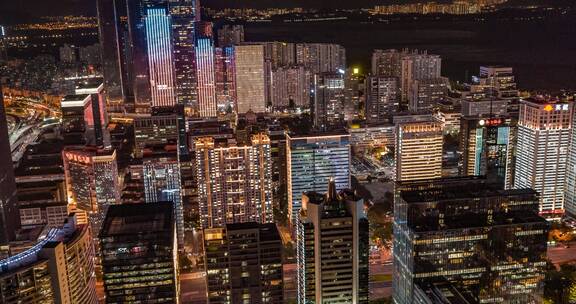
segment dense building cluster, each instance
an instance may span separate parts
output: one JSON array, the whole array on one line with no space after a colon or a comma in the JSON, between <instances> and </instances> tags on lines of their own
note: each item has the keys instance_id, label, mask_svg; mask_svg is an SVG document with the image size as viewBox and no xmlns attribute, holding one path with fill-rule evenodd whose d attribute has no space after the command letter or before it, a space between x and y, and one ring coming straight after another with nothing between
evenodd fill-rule
<instances>
[{"instance_id":1,"label":"dense building cluster","mask_svg":"<svg viewBox=\"0 0 576 304\"><path fill-rule=\"evenodd\" d=\"M394 303L542 303L549 222L576 216L576 138L573 131L574 96L555 96L520 93L512 67L483 65L471 80L461 84L442 76L442 57L420 50L375 49L371 56L371 69L366 73L347 65L345 47L330 43L267 41L248 41L241 24L216 25L202 20L198 0L97 0L100 44L80 49L68 44L59 49L61 63L101 66L103 77L87 73L69 79L74 85L56 106L20 100L13 104L26 108L7 112L0 94L0 303L185 303L194 300L209 303L356 303L368 304L378 288L370 271L381 266L372 256L392 245L392 298ZM454 14L467 13L503 2L486 0L476 4L467 1L414 7L432 12L445 6ZM389 197L390 213L371 216L378 192ZM393 229L392 241L374 238L375 227L386 221ZM21 113L41 121L28 128L19 130ZM193 279L203 283L191 291L188 285ZM379 13L396 12L392 6L379 9Z\"/></svg>"}]
</instances>

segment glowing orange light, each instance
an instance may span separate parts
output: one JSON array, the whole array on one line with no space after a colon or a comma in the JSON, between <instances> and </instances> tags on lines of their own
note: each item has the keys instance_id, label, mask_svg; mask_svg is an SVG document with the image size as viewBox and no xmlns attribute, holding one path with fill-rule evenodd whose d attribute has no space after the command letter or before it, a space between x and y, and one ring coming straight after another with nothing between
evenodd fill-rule
<instances>
[{"instance_id":1,"label":"glowing orange light","mask_svg":"<svg viewBox=\"0 0 576 304\"><path fill-rule=\"evenodd\" d=\"M553 106L549 104L545 106L544 109L545 111L549 112L553 110Z\"/></svg>"}]
</instances>

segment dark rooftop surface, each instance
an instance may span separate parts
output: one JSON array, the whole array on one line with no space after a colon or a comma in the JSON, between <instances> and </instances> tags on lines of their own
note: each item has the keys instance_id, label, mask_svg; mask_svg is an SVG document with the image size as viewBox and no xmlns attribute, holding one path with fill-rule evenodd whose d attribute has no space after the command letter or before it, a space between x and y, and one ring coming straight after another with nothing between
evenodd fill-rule
<instances>
[{"instance_id":1,"label":"dark rooftop surface","mask_svg":"<svg viewBox=\"0 0 576 304\"><path fill-rule=\"evenodd\" d=\"M402 191L401 196L404 201L408 203L421 203L445 200L454 200L470 198L483 198L501 196L531 196L538 197L538 193L531 189L517 189L503 190L498 184L482 183L472 183L467 185L458 185L441 188L433 187L429 189L421 190L416 190Z\"/></svg>"},{"instance_id":2,"label":"dark rooftop surface","mask_svg":"<svg viewBox=\"0 0 576 304\"><path fill-rule=\"evenodd\" d=\"M129 235L141 233L169 232L174 229L173 213L172 209L174 205L170 202L160 202L156 203L128 204L117 205L113 205L109 207L100 235L102 237L121 235Z\"/></svg>"}]
</instances>

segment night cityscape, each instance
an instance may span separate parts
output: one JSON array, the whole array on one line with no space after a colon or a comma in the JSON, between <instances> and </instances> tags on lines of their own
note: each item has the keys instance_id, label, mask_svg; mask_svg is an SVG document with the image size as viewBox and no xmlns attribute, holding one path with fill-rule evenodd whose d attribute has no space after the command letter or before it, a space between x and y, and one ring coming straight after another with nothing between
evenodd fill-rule
<instances>
[{"instance_id":1,"label":"night cityscape","mask_svg":"<svg viewBox=\"0 0 576 304\"><path fill-rule=\"evenodd\" d=\"M0 304L200 303L217 304L496 304L576 304L576 4L570 0L243 0L1 0L0 5Z\"/></svg>"}]
</instances>

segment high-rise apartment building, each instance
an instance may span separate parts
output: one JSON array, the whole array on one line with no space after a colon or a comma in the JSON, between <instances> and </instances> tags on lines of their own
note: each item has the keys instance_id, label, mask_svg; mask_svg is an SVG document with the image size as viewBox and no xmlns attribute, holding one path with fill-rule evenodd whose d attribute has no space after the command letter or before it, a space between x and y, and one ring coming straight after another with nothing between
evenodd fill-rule
<instances>
[{"instance_id":1,"label":"high-rise apartment building","mask_svg":"<svg viewBox=\"0 0 576 304\"><path fill-rule=\"evenodd\" d=\"M198 106L200 117L217 117L216 83L215 74L215 54L213 38L206 36L196 38L196 56L197 72L198 94Z\"/></svg>"},{"instance_id":2,"label":"high-rise apartment building","mask_svg":"<svg viewBox=\"0 0 576 304\"><path fill-rule=\"evenodd\" d=\"M365 115L366 119L369 124L377 124L389 122L390 118L399 110L400 94L398 86L398 78L393 77L375 76L369 76L366 80L366 100Z\"/></svg>"},{"instance_id":3,"label":"high-rise apartment building","mask_svg":"<svg viewBox=\"0 0 576 304\"><path fill-rule=\"evenodd\" d=\"M532 188L540 194L541 203L539 208L541 213L554 214L559 217L564 211L564 198L569 146L572 127L573 103L535 99L523 100L520 109L520 115L518 123L518 137L514 188Z\"/></svg>"},{"instance_id":4,"label":"high-rise apartment building","mask_svg":"<svg viewBox=\"0 0 576 304\"><path fill-rule=\"evenodd\" d=\"M222 28L218 30L217 34L218 38L218 46L221 47L233 46L242 44L244 41L244 25L231 25L225 24Z\"/></svg>"},{"instance_id":5,"label":"high-rise apartment building","mask_svg":"<svg viewBox=\"0 0 576 304\"><path fill-rule=\"evenodd\" d=\"M283 293L284 289L282 259L283 246L281 238L275 224L261 224L250 222L246 223L228 224L224 227L204 229L204 251L205 267L207 275L207 291L209 304L232 304L241 303L268 304L282 303L284 298Z\"/></svg>"},{"instance_id":6,"label":"high-rise apartment building","mask_svg":"<svg viewBox=\"0 0 576 304\"><path fill-rule=\"evenodd\" d=\"M272 222L273 217L272 202L272 165L270 139L266 134L256 134L251 136L250 143L237 143L233 140L219 140L212 137L200 137L195 140L194 149L196 154L195 167L195 175L197 179L201 225L205 228L220 227L227 223L235 223L250 222L267 223Z\"/></svg>"},{"instance_id":7,"label":"high-rise apartment building","mask_svg":"<svg viewBox=\"0 0 576 304\"><path fill-rule=\"evenodd\" d=\"M271 80L271 86L272 106L278 109L291 108L308 108L310 104L311 73L302 66L295 66L291 67L280 67L272 71Z\"/></svg>"},{"instance_id":8,"label":"high-rise apartment building","mask_svg":"<svg viewBox=\"0 0 576 304\"><path fill-rule=\"evenodd\" d=\"M390 49L386 50L374 50L372 55L371 70L371 74L375 76L386 77L395 77L400 78L402 69L401 63L401 59L405 52L406 51L399 51L395 49Z\"/></svg>"},{"instance_id":9,"label":"high-rise apartment building","mask_svg":"<svg viewBox=\"0 0 576 304\"><path fill-rule=\"evenodd\" d=\"M243 114L249 111L260 113L266 112L266 87L264 61L264 46L260 44L255 44L251 45L241 45L235 47L235 60L237 107L237 113Z\"/></svg>"},{"instance_id":10,"label":"high-rise apartment building","mask_svg":"<svg viewBox=\"0 0 576 304\"><path fill-rule=\"evenodd\" d=\"M396 181L402 181L438 178L442 177L443 136L443 125L439 122L432 119L423 121L406 121L397 124L396 131Z\"/></svg>"},{"instance_id":11,"label":"high-rise apartment building","mask_svg":"<svg viewBox=\"0 0 576 304\"><path fill-rule=\"evenodd\" d=\"M120 194L116 156L116 150L106 150L90 147L67 147L62 152L67 194L67 200L71 211L78 213L78 219L80 223L90 223L94 231L98 231L104 218L108 206L119 203L120 199Z\"/></svg>"},{"instance_id":12,"label":"high-rise apartment building","mask_svg":"<svg viewBox=\"0 0 576 304\"><path fill-rule=\"evenodd\" d=\"M104 287L107 303L148 302L180 303L179 296L179 276L177 250L176 231L173 214L173 204L168 202L158 203L127 204L111 206L108 210L100 235Z\"/></svg>"},{"instance_id":13,"label":"high-rise apartment building","mask_svg":"<svg viewBox=\"0 0 576 304\"><path fill-rule=\"evenodd\" d=\"M344 108L345 96L344 75L341 73L324 73L326 74L314 75L313 92L313 108L314 126L317 130L322 131L337 129L341 128L344 123Z\"/></svg>"},{"instance_id":14,"label":"high-rise apartment building","mask_svg":"<svg viewBox=\"0 0 576 304\"><path fill-rule=\"evenodd\" d=\"M151 107L174 107L177 101L176 93L176 89L172 42L172 30L171 17L167 8L163 7L147 8L145 19L149 72L151 95Z\"/></svg>"},{"instance_id":15,"label":"high-rise apartment building","mask_svg":"<svg viewBox=\"0 0 576 304\"><path fill-rule=\"evenodd\" d=\"M302 199L303 204L298 218L297 231L297 303L352 303L365 304L369 303L369 223L367 218L363 199L357 197L353 191L347 190L337 192L335 183L331 179L326 195L315 192L307 192L303 194Z\"/></svg>"},{"instance_id":16,"label":"high-rise apartment building","mask_svg":"<svg viewBox=\"0 0 576 304\"><path fill-rule=\"evenodd\" d=\"M0 88L0 249L7 245L15 236L15 232L20 226L20 220L18 207L18 203L16 195L16 186L12 161L12 157L5 109L1 85Z\"/></svg>"},{"instance_id":17,"label":"high-rise apartment building","mask_svg":"<svg viewBox=\"0 0 576 304\"><path fill-rule=\"evenodd\" d=\"M195 104L197 101L197 92L195 46L195 22L200 18L200 11L198 11L198 0L169 0L170 15L172 20L173 53L177 103L188 106Z\"/></svg>"},{"instance_id":18,"label":"high-rise apartment building","mask_svg":"<svg viewBox=\"0 0 576 304\"><path fill-rule=\"evenodd\" d=\"M303 66L314 74L323 73L334 73L340 71L344 71L346 68L346 54L345 49L341 45L333 44L307 43L295 44L296 58L296 64Z\"/></svg>"},{"instance_id":19,"label":"high-rise apartment building","mask_svg":"<svg viewBox=\"0 0 576 304\"><path fill-rule=\"evenodd\" d=\"M401 68L400 85L403 100L408 100L412 86L414 81L428 79L437 79L441 77L441 56L429 54L426 51L421 53L416 51L409 53L405 50L405 54L401 58Z\"/></svg>"},{"instance_id":20,"label":"high-rise apartment building","mask_svg":"<svg viewBox=\"0 0 576 304\"><path fill-rule=\"evenodd\" d=\"M537 193L531 189L503 190L499 184L495 185L476 177L427 180L397 184L398 194L394 204L394 244L393 299L395 304L428 303L419 301L427 285L442 282L452 284L459 294L471 296L475 303L538 303L542 298L547 249L548 223L538 215L539 198Z\"/></svg>"},{"instance_id":21,"label":"high-rise apartment building","mask_svg":"<svg viewBox=\"0 0 576 304\"><path fill-rule=\"evenodd\" d=\"M438 102L442 101L447 97L450 87L449 79L445 77L436 78L422 79L413 81L408 97L408 107L411 111L418 112L424 110L431 110L436 106Z\"/></svg>"},{"instance_id":22,"label":"high-rise apartment building","mask_svg":"<svg viewBox=\"0 0 576 304\"><path fill-rule=\"evenodd\" d=\"M288 135L286 144L287 154L288 200L288 215L293 225L297 224L297 216L302 205L302 193L310 191L326 192L329 179L334 179L337 190L347 189L350 188L350 166L351 160L350 139L350 135L346 134L315 134L311 135L293 136Z\"/></svg>"},{"instance_id":23,"label":"high-rise apartment building","mask_svg":"<svg viewBox=\"0 0 576 304\"><path fill-rule=\"evenodd\" d=\"M271 68L276 69L280 67L290 67L296 65L296 51L295 44L291 43L281 42L276 41L274 42L263 42L264 46L264 51L265 61L271 62Z\"/></svg>"},{"instance_id":24,"label":"high-rise apartment building","mask_svg":"<svg viewBox=\"0 0 576 304\"><path fill-rule=\"evenodd\" d=\"M71 215L63 227L50 229L43 239L39 240L36 244L27 250L0 261L0 300L6 304L31 303L76 303L97 304L96 285L96 279L94 271L94 259L95 255L91 228L87 225L77 225L75 217Z\"/></svg>"}]
</instances>

